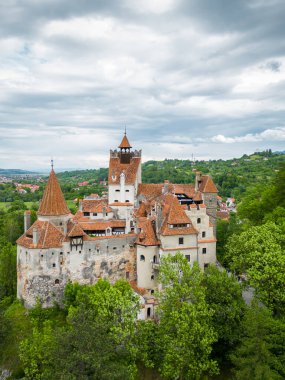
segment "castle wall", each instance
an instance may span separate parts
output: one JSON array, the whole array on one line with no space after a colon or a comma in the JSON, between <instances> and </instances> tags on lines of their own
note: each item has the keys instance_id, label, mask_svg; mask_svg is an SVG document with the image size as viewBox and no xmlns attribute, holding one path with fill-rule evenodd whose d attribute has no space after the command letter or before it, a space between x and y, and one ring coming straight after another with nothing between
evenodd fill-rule
<instances>
[{"instance_id":1,"label":"castle wall","mask_svg":"<svg viewBox=\"0 0 285 380\"><path fill-rule=\"evenodd\" d=\"M118 237L114 238L84 242L83 248L71 248L69 243L64 243L62 248L44 249L27 249L18 245L17 260L18 274L17 297L23 299L26 307L32 307L36 302L38 297L44 307L52 306L54 302L61 303L64 291L64 288L68 281L75 282L82 284L93 284L100 278L106 278L112 283L121 278L126 278L130 280L136 280L136 259L135 250L133 246L135 237Z\"/></svg>"}]
</instances>

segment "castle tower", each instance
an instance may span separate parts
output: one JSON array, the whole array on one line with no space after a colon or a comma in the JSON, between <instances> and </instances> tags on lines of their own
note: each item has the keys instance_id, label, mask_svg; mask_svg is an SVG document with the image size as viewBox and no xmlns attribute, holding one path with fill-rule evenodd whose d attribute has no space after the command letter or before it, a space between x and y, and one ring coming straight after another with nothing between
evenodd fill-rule
<instances>
[{"instance_id":1,"label":"castle tower","mask_svg":"<svg viewBox=\"0 0 285 380\"><path fill-rule=\"evenodd\" d=\"M119 150L110 151L108 186L109 203L111 207L115 207L118 211L121 218L126 217L126 207L133 208L136 201L137 192L139 183L141 183L141 151L131 151L132 147L125 132L119 147L118 145Z\"/></svg>"},{"instance_id":2,"label":"castle tower","mask_svg":"<svg viewBox=\"0 0 285 380\"><path fill-rule=\"evenodd\" d=\"M54 171L52 168L40 205L39 209L37 213L39 221L50 221L55 225L63 230L68 220L70 215L70 211L68 208L61 189Z\"/></svg>"},{"instance_id":3,"label":"castle tower","mask_svg":"<svg viewBox=\"0 0 285 380\"><path fill-rule=\"evenodd\" d=\"M118 148L120 149L119 155L121 164L130 164L131 157L131 153L130 151L132 147L129 142L125 132L121 143Z\"/></svg>"}]
</instances>

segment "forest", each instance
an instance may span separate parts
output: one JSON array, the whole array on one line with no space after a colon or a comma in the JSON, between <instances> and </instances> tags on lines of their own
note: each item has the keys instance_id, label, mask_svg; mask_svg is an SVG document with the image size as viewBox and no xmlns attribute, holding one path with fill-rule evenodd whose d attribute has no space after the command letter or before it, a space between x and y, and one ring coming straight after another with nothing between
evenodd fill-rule
<instances>
[{"instance_id":1,"label":"forest","mask_svg":"<svg viewBox=\"0 0 285 380\"><path fill-rule=\"evenodd\" d=\"M105 280L99 280L95 285L85 286L70 284L66 286L63 305L56 305L49 309L43 309L39 302L32 310L26 310L20 301L16 300L16 254L15 241L23 233L23 213L27 206L24 198L18 196L9 200L8 207L0 209L0 367L10 379L101 379L136 379L140 380L189 379L237 379L270 380L285 378L285 193L285 168L284 155L274 155L269 151L233 160L190 163L190 161L170 160L148 162L143 165L143 182L160 182L166 179L178 183L193 182L193 168L212 175L217 184L221 197L234 196L238 201L237 212L231 214L229 221L217 220L217 254L220 266L210 266L202 273L197 265L190 266L181 253L162 259L160 270L160 281L163 289L156 294L159 304L156 320L140 321L136 319L139 306L138 300L127 282L121 280L112 285ZM64 173L58 175L67 199L78 197L78 193L72 191L74 184L84 180L95 182L99 194L105 187L99 182L107 178L106 168L95 171ZM36 219L37 199L31 199L32 221ZM249 290L254 296L251 302L245 302L243 295Z\"/></svg>"}]
</instances>

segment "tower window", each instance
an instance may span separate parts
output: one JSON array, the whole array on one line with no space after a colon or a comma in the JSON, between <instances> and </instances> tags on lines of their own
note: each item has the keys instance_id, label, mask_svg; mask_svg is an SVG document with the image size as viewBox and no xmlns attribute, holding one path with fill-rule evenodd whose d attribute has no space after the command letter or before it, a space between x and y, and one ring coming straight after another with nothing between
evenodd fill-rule
<instances>
[{"instance_id":1,"label":"tower window","mask_svg":"<svg viewBox=\"0 0 285 380\"><path fill-rule=\"evenodd\" d=\"M129 276L130 272L126 272L126 279L129 279Z\"/></svg>"},{"instance_id":2,"label":"tower window","mask_svg":"<svg viewBox=\"0 0 285 380\"><path fill-rule=\"evenodd\" d=\"M151 280L154 280L154 275L151 275Z\"/></svg>"},{"instance_id":3,"label":"tower window","mask_svg":"<svg viewBox=\"0 0 285 380\"><path fill-rule=\"evenodd\" d=\"M128 188L126 191L127 192L129 192Z\"/></svg>"},{"instance_id":4,"label":"tower window","mask_svg":"<svg viewBox=\"0 0 285 380\"><path fill-rule=\"evenodd\" d=\"M144 255L140 255L140 261L145 261L145 256Z\"/></svg>"},{"instance_id":5,"label":"tower window","mask_svg":"<svg viewBox=\"0 0 285 380\"><path fill-rule=\"evenodd\" d=\"M179 245L183 245L184 243L184 238L183 237L179 237Z\"/></svg>"},{"instance_id":6,"label":"tower window","mask_svg":"<svg viewBox=\"0 0 285 380\"><path fill-rule=\"evenodd\" d=\"M197 224L200 224L201 222L201 218L198 218L197 220Z\"/></svg>"},{"instance_id":7,"label":"tower window","mask_svg":"<svg viewBox=\"0 0 285 380\"><path fill-rule=\"evenodd\" d=\"M190 255L185 255L186 260L189 262L190 262Z\"/></svg>"},{"instance_id":8,"label":"tower window","mask_svg":"<svg viewBox=\"0 0 285 380\"><path fill-rule=\"evenodd\" d=\"M206 254L207 251L206 248L202 248L202 253L205 254Z\"/></svg>"},{"instance_id":9,"label":"tower window","mask_svg":"<svg viewBox=\"0 0 285 380\"><path fill-rule=\"evenodd\" d=\"M54 263L51 265L54 267L56 267L56 264Z\"/></svg>"},{"instance_id":10,"label":"tower window","mask_svg":"<svg viewBox=\"0 0 285 380\"><path fill-rule=\"evenodd\" d=\"M60 283L59 279L56 279L55 282L55 284L59 284Z\"/></svg>"},{"instance_id":11,"label":"tower window","mask_svg":"<svg viewBox=\"0 0 285 380\"><path fill-rule=\"evenodd\" d=\"M203 230L202 235L203 238L206 237L206 232L204 231Z\"/></svg>"}]
</instances>

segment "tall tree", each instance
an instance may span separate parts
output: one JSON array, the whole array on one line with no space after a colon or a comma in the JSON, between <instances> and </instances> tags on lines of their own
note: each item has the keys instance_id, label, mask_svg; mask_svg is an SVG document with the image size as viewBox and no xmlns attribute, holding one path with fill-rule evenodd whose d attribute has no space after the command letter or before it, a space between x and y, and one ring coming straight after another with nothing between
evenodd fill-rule
<instances>
[{"instance_id":1,"label":"tall tree","mask_svg":"<svg viewBox=\"0 0 285 380\"><path fill-rule=\"evenodd\" d=\"M162 290L159 295L160 302L159 309L159 314L160 322L158 326L159 332L159 336L158 347L161 353L161 361L158 365L160 371L163 376L170 379L196 379L204 374L217 372L217 365L215 361L210 358L213 342L218 338L212 326L211 321L212 313L208 307L205 298L205 290L202 285L203 275L200 271L198 265L194 265L192 269L183 255L179 253L174 256L169 256L162 259L160 270L160 281L162 285Z\"/></svg>"},{"instance_id":2,"label":"tall tree","mask_svg":"<svg viewBox=\"0 0 285 380\"><path fill-rule=\"evenodd\" d=\"M241 323L243 319L246 307L245 303L242 297L242 288L235 278L224 270L217 269L214 265L210 265L204 272L204 284L206 288L206 301L210 308L214 311L213 318L213 325L218 334L218 341L214 346L215 350L214 355L221 360L226 356L227 352L235 346L239 341L241 330Z\"/></svg>"},{"instance_id":3,"label":"tall tree","mask_svg":"<svg viewBox=\"0 0 285 380\"><path fill-rule=\"evenodd\" d=\"M249 285L253 286L260 300L277 312L285 312L285 294L283 290L285 286L285 253L284 248L285 242L285 238L281 230L273 222L269 222L261 226L252 227L239 235L234 235L230 238L226 248L226 255L227 259L230 263L230 268L237 273L247 273Z\"/></svg>"},{"instance_id":4,"label":"tall tree","mask_svg":"<svg viewBox=\"0 0 285 380\"><path fill-rule=\"evenodd\" d=\"M285 353L285 326L284 321L273 318L270 311L263 307L258 306L257 302L254 302L251 308L248 308L245 318L242 325L241 343L231 356L232 363L234 364L234 371L235 379L240 380L248 379L255 380L273 380L284 379L285 375L284 357Z\"/></svg>"},{"instance_id":5,"label":"tall tree","mask_svg":"<svg viewBox=\"0 0 285 380\"><path fill-rule=\"evenodd\" d=\"M9 296L16 297L16 284L17 280L16 267L16 248L12 244L7 242L3 239L0 239L0 300L4 298Z\"/></svg>"}]
</instances>

